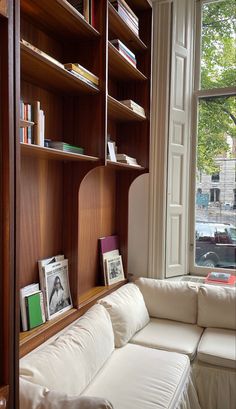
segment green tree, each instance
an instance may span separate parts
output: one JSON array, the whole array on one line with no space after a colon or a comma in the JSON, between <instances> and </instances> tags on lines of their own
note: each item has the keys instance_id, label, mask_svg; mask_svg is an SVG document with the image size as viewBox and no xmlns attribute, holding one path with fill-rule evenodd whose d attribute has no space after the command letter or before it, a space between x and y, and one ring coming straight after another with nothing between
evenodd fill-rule
<instances>
[{"instance_id":1,"label":"green tree","mask_svg":"<svg viewBox=\"0 0 236 409\"><path fill-rule=\"evenodd\" d=\"M206 89L230 87L235 86L236 73L235 70L235 34L236 22L235 13L236 9L235 4L235 0L227 0L214 3L210 3L203 5L202 23L201 66L201 88ZM198 142L197 163L198 169L206 173L211 174L218 170L214 161L217 156L222 155L228 151L229 147L226 140L226 134L236 138L236 129L235 96L230 97L208 98L201 99L199 107L198 138Z\"/></svg>"}]
</instances>

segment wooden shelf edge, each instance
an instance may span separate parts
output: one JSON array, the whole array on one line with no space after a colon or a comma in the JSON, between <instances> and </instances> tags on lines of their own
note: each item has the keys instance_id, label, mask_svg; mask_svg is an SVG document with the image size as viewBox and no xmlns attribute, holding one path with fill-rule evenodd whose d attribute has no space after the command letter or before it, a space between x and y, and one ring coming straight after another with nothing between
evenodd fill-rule
<instances>
[{"instance_id":1,"label":"wooden shelf edge","mask_svg":"<svg viewBox=\"0 0 236 409\"><path fill-rule=\"evenodd\" d=\"M109 286L100 286L94 287L80 296L79 299L79 309L80 309L94 303L101 298L107 295L127 283L126 279L114 284L113 284Z\"/></svg>"},{"instance_id":2,"label":"wooden shelf edge","mask_svg":"<svg viewBox=\"0 0 236 409\"><path fill-rule=\"evenodd\" d=\"M147 48L146 44L141 40L139 36L136 35L136 34L121 17L117 11L109 1L108 3L109 18L110 22L113 19L117 21L123 32L126 32L130 38L130 42L131 42L134 49L137 50L146 50Z\"/></svg>"},{"instance_id":3,"label":"wooden shelf edge","mask_svg":"<svg viewBox=\"0 0 236 409\"><path fill-rule=\"evenodd\" d=\"M51 148L43 147L37 145L22 143L23 142L20 143L21 147L21 152L24 154L30 155L34 155L42 158L58 160L71 161L92 161L96 162L100 160L98 157L90 156L91 155L78 154L55 149Z\"/></svg>"},{"instance_id":4,"label":"wooden shelf edge","mask_svg":"<svg viewBox=\"0 0 236 409\"><path fill-rule=\"evenodd\" d=\"M123 170L128 169L129 169L133 170L138 171L136 170L141 171L145 170L145 168L141 166L131 165L125 163L110 161L112 160L107 159L107 166L112 167Z\"/></svg>"},{"instance_id":5,"label":"wooden shelf edge","mask_svg":"<svg viewBox=\"0 0 236 409\"><path fill-rule=\"evenodd\" d=\"M139 114L119 101L109 95L108 96L108 116L112 119L119 121L125 122L132 121L144 121L147 119L146 116ZM111 110L114 109L112 113ZM116 111L115 113L114 115L114 111Z\"/></svg>"}]
</instances>

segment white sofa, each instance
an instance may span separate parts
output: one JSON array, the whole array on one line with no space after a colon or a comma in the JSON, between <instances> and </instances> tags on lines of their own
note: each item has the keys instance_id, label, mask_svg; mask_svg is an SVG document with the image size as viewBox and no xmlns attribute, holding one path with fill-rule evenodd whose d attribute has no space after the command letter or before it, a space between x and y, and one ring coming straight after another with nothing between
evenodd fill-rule
<instances>
[{"instance_id":1,"label":"white sofa","mask_svg":"<svg viewBox=\"0 0 236 409\"><path fill-rule=\"evenodd\" d=\"M128 284L103 299L57 338L20 360L20 395L21 409L67 409L101 409L105 408L124 409L171 409L234 409L236 400L235 389L233 385L236 373L234 344L235 340L235 291L216 287L199 287L183 283L146 279L138 279L136 284ZM221 342L217 344L218 339L227 341L227 348L221 348ZM218 307L219 313L215 321L215 312ZM219 386L223 382L223 391Z\"/></svg>"}]
</instances>

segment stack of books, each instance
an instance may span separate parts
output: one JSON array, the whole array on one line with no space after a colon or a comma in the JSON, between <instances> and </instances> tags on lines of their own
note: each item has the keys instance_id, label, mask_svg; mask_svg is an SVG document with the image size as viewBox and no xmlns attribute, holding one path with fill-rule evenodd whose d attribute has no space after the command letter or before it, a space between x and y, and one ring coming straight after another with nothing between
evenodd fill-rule
<instances>
[{"instance_id":1,"label":"stack of books","mask_svg":"<svg viewBox=\"0 0 236 409\"><path fill-rule=\"evenodd\" d=\"M49 141L48 144L49 147L55 149L61 150L65 152L67 152L79 154L84 154L84 148L79 147L71 145L67 143L59 141Z\"/></svg>"},{"instance_id":2,"label":"stack of books","mask_svg":"<svg viewBox=\"0 0 236 409\"><path fill-rule=\"evenodd\" d=\"M33 120L33 109L31 104L27 103L26 103L21 100L20 103L20 116L21 120L26 121L32 122ZM32 144L33 142L33 135L32 126L25 126L20 128L20 142Z\"/></svg>"},{"instance_id":3,"label":"stack of books","mask_svg":"<svg viewBox=\"0 0 236 409\"><path fill-rule=\"evenodd\" d=\"M102 237L98 239L99 243L101 266L103 272L104 284L106 285L110 285L120 281L124 280L124 274L122 261L122 257L119 252L119 243L118 245L119 240L117 235L108 236Z\"/></svg>"},{"instance_id":4,"label":"stack of books","mask_svg":"<svg viewBox=\"0 0 236 409\"><path fill-rule=\"evenodd\" d=\"M113 46L116 47L120 54L124 56L130 63L136 67L137 63L136 57L135 54L118 39L115 39L110 41Z\"/></svg>"},{"instance_id":5,"label":"stack of books","mask_svg":"<svg viewBox=\"0 0 236 409\"><path fill-rule=\"evenodd\" d=\"M124 0L110 0L110 1L113 6L117 11L120 16L126 23L134 33L138 36L139 36L139 20L138 18L133 11L129 6Z\"/></svg>"},{"instance_id":6,"label":"stack of books","mask_svg":"<svg viewBox=\"0 0 236 409\"><path fill-rule=\"evenodd\" d=\"M66 63L68 64L64 64L65 69L66 69L72 73L76 76L90 85L97 86L99 85L99 78L81 65L77 63Z\"/></svg>"},{"instance_id":7,"label":"stack of books","mask_svg":"<svg viewBox=\"0 0 236 409\"><path fill-rule=\"evenodd\" d=\"M137 162L136 158L131 157L125 154L116 154L116 158L118 162L125 163L129 165L138 166L140 166Z\"/></svg>"},{"instance_id":8,"label":"stack of books","mask_svg":"<svg viewBox=\"0 0 236 409\"><path fill-rule=\"evenodd\" d=\"M120 101L120 102L131 109L136 113L144 117L146 117L144 108L142 107L138 104L132 100L124 100Z\"/></svg>"}]
</instances>

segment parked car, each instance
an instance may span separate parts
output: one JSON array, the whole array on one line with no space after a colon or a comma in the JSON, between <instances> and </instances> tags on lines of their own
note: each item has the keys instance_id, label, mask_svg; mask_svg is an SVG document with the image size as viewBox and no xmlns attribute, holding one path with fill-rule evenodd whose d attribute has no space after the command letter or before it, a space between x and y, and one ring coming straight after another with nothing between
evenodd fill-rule
<instances>
[{"instance_id":1,"label":"parked car","mask_svg":"<svg viewBox=\"0 0 236 409\"><path fill-rule=\"evenodd\" d=\"M196 224L196 244L195 261L196 265L200 266L226 268L236 268L236 229L234 225L224 223L220 224L211 222L197 221Z\"/></svg>"}]
</instances>

